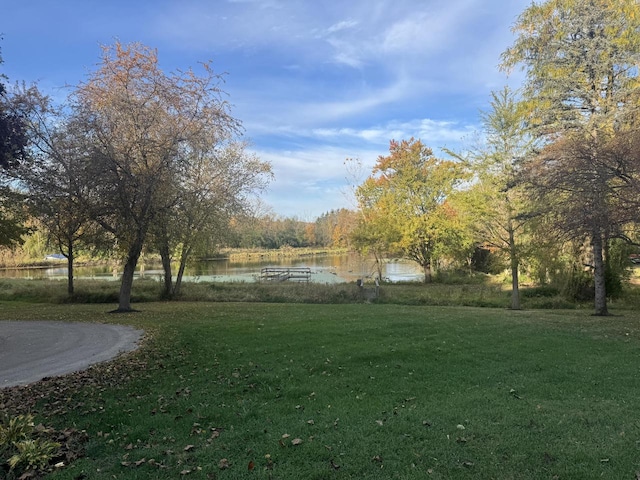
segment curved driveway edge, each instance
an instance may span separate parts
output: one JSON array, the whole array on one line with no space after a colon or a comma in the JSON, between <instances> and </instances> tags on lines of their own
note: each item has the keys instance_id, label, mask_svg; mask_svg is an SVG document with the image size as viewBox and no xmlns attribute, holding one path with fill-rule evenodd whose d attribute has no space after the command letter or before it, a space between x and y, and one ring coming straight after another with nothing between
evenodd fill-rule
<instances>
[{"instance_id":1,"label":"curved driveway edge","mask_svg":"<svg viewBox=\"0 0 640 480\"><path fill-rule=\"evenodd\" d=\"M93 364L109 360L124 352L135 350L144 332L131 327L120 325L49 321L0 321L0 388L29 384L50 376L57 376L81 370Z\"/></svg>"}]
</instances>

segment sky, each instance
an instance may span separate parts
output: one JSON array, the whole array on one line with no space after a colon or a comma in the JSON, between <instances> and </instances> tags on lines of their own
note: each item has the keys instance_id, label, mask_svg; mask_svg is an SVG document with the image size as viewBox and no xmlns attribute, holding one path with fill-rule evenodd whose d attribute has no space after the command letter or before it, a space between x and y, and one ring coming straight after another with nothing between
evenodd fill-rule
<instances>
[{"instance_id":1,"label":"sky","mask_svg":"<svg viewBox=\"0 0 640 480\"><path fill-rule=\"evenodd\" d=\"M12 81L36 82L42 91L61 101L96 68L104 44L140 42L157 50L161 69L167 72L197 68L200 62L211 61L215 72L226 74L223 87L232 106L232 114L242 122L251 151L272 165L274 179L260 198L273 213L310 222L327 211L355 207L349 186L365 179L379 156L388 154L389 140L419 138L439 156L444 156L443 147L461 152L481 128L479 112L489 109L490 94L507 84L518 88L518 72L508 76L499 70L500 54L515 41L511 29L518 15L531 4L531 0L113 0L100 2L96 0L6 0L0 12L0 49L4 62L0 69ZM361 169L348 168L345 159L358 159Z\"/></svg>"}]
</instances>

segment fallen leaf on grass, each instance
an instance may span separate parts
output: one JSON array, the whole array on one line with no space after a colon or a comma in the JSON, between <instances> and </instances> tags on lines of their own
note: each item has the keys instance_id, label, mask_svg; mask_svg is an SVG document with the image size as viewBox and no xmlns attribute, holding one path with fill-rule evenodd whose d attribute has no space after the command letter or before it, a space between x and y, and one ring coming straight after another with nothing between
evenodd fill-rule
<instances>
[{"instance_id":1,"label":"fallen leaf on grass","mask_svg":"<svg viewBox=\"0 0 640 480\"><path fill-rule=\"evenodd\" d=\"M249 471L253 471L255 467L255 463L252 461L250 461L248 465L248 469Z\"/></svg>"},{"instance_id":2,"label":"fallen leaf on grass","mask_svg":"<svg viewBox=\"0 0 640 480\"><path fill-rule=\"evenodd\" d=\"M182 449L186 452L188 452L194 450L195 446L193 445L188 445Z\"/></svg>"},{"instance_id":3,"label":"fallen leaf on grass","mask_svg":"<svg viewBox=\"0 0 640 480\"><path fill-rule=\"evenodd\" d=\"M330 465L334 470L338 470L340 469L340 465L335 464L335 463L332 458L330 461Z\"/></svg>"},{"instance_id":4,"label":"fallen leaf on grass","mask_svg":"<svg viewBox=\"0 0 640 480\"><path fill-rule=\"evenodd\" d=\"M218 464L219 469L223 470L226 469L230 468L230 463L228 459L224 458L220 460Z\"/></svg>"},{"instance_id":5,"label":"fallen leaf on grass","mask_svg":"<svg viewBox=\"0 0 640 480\"><path fill-rule=\"evenodd\" d=\"M303 440L299 438L296 438L291 441L291 443L292 445L297 446L302 444L303 442Z\"/></svg>"}]
</instances>

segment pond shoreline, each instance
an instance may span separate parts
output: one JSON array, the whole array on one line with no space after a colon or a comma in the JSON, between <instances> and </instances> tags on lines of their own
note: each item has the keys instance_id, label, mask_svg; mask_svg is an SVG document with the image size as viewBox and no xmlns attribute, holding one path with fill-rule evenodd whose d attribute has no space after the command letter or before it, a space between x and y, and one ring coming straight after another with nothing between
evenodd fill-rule
<instances>
[{"instance_id":1,"label":"pond shoreline","mask_svg":"<svg viewBox=\"0 0 640 480\"><path fill-rule=\"evenodd\" d=\"M296 249L281 249L270 251L240 251L236 250L223 252L223 255L203 260L194 260L187 268L183 280L194 282L210 281L219 282L255 282L259 280L262 267L307 267L311 269L311 283L348 283L363 279L371 280L377 276L377 267L374 260L346 250ZM67 279L66 261L55 262L43 262L36 266L6 269L0 269L0 278L50 279L54 280ZM394 282L399 281L421 281L423 275L416 263L403 260L391 260L383 264L383 280ZM77 263L74 268L75 279L85 278L118 280L122 270L110 261ZM161 279L164 273L158 257L154 255L141 257L136 270L136 277Z\"/></svg>"}]
</instances>

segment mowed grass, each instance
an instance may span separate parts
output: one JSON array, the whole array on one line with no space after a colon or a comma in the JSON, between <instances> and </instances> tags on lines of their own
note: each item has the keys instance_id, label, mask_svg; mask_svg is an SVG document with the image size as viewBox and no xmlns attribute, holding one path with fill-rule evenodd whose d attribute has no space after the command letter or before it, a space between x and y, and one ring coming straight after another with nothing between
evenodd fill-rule
<instances>
[{"instance_id":1,"label":"mowed grass","mask_svg":"<svg viewBox=\"0 0 640 480\"><path fill-rule=\"evenodd\" d=\"M63 403L52 408L46 395L39 402L36 420L59 428L74 427L86 430L90 438L85 457L50 476L55 479L395 479L635 479L640 469L640 315L629 311L618 317L596 318L583 311L509 311L503 309L382 305L330 305L219 303L147 303L139 306L144 311L127 315L108 315L104 305L50 305L3 302L0 318L114 322L145 328L148 337L139 352L91 369L97 382L64 390ZM117 382L107 380L111 371L125 371Z\"/></svg>"}]
</instances>

